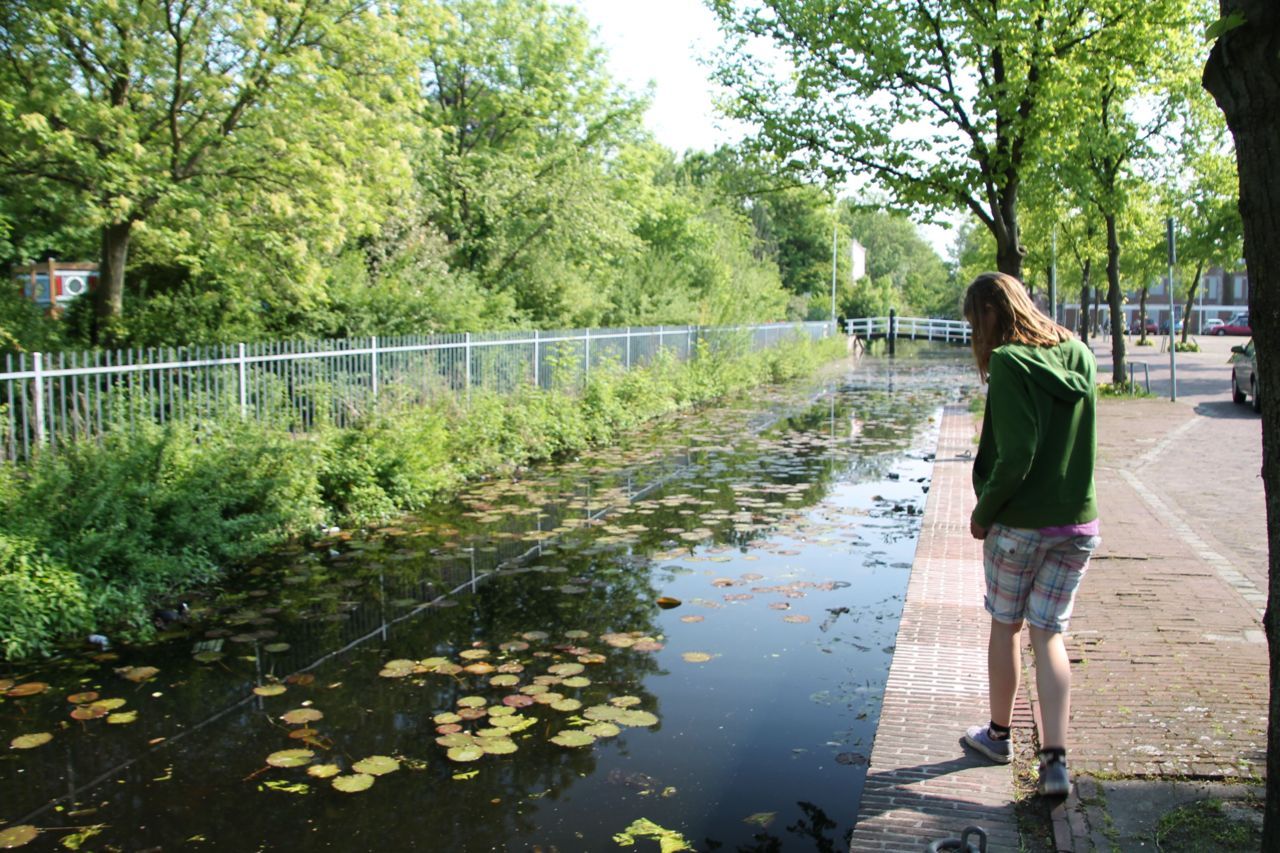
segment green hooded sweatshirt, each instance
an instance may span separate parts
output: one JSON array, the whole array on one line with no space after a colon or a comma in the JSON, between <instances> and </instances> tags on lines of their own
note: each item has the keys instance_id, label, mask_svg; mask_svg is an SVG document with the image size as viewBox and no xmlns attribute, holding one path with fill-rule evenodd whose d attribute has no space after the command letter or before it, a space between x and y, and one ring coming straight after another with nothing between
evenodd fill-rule
<instances>
[{"instance_id":1,"label":"green hooded sweatshirt","mask_svg":"<svg viewBox=\"0 0 1280 853\"><path fill-rule=\"evenodd\" d=\"M1073 338L1055 346L1041 347L1010 343L993 350L988 369L988 393L977 457L973 467L973 484L978 500L971 519L984 529L997 522L1014 527L1035 529L1085 523L1098 517L1093 476L1096 454L1096 364L1090 349Z\"/></svg>"}]
</instances>

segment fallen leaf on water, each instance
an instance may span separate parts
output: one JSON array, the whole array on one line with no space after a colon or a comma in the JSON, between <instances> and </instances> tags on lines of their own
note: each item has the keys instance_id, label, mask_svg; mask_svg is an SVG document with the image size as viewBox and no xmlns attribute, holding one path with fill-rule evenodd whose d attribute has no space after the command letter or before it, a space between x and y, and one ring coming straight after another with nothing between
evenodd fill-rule
<instances>
[{"instance_id":1,"label":"fallen leaf on water","mask_svg":"<svg viewBox=\"0 0 1280 853\"><path fill-rule=\"evenodd\" d=\"M34 733L15 737L11 740L10 747L14 749L31 749L42 745L52 740L53 735L49 733Z\"/></svg>"}]
</instances>

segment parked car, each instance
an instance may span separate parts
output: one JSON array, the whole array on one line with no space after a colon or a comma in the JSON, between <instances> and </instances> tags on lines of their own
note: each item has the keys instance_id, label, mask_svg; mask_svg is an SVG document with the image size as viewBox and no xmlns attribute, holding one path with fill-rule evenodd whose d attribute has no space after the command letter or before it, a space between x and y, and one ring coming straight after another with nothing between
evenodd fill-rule
<instances>
[{"instance_id":1,"label":"parked car","mask_svg":"<svg viewBox=\"0 0 1280 853\"><path fill-rule=\"evenodd\" d=\"M1255 344L1251 339L1247 344L1232 346L1232 400L1237 404L1245 404L1246 397L1251 398L1253 411L1260 412L1260 401L1258 390Z\"/></svg>"},{"instance_id":2,"label":"parked car","mask_svg":"<svg viewBox=\"0 0 1280 853\"><path fill-rule=\"evenodd\" d=\"M1214 329L1213 334L1218 336L1229 335L1237 335L1252 336L1252 331L1249 322L1249 316L1248 312L1244 312L1233 317L1224 324Z\"/></svg>"},{"instance_id":3,"label":"parked car","mask_svg":"<svg viewBox=\"0 0 1280 853\"><path fill-rule=\"evenodd\" d=\"M1130 334L1141 334L1143 330L1143 325L1141 321L1135 319L1132 324ZM1145 324L1145 330L1147 334L1156 334L1158 330L1155 322L1148 319Z\"/></svg>"},{"instance_id":4,"label":"parked car","mask_svg":"<svg viewBox=\"0 0 1280 853\"><path fill-rule=\"evenodd\" d=\"M1204 320L1202 331L1203 334L1215 334L1217 328L1224 325L1224 321L1219 318L1212 318Z\"/></svg>"}]
</instances>

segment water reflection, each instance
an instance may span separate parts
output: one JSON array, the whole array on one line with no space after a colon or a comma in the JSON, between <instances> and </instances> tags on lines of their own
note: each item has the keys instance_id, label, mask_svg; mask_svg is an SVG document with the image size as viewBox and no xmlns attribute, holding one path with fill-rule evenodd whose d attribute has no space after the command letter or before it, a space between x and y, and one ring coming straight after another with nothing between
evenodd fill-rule
<instances>
[{"instance_id":1,"label":"water reflection","mask_svg":"<svg viewBox=\"0 0 1280 853\"><path fill-rule=\"evenodd\" d=\"M7 752L0 782L0 818L69 828L45 833L36 844L51 847L74 826L104 825L85 849L139 849L196 840L204 849L306 849L581 850L614 849L614 836L641 818L680 835L700 849L846 849L874 730L928 478L938 405L968 387L961 352L902 349L891 368L871 360L816 399L796 389L677 420L621 446L470 491L454 509L359 537L342 537L276 555L197 607L194 623L167 644L15 674L51 682L48 693L0 704L4 737L48 729L55 739L39 749ZM367 755L395 756L401 766L361 794L345 795L303 768L270 767L266 757L289 748L307 748L345 775ZM515 714L535 721L509 737L517 751L456 763L437 742L443 726L492 737L504 700L532 696ZM67 694L88 689L125 699L140 715L133 725L67 721ZM550 737L600 724L586 712L611 707L653 715L580 749L558 746ZM440 657L452 666L384 678L387 661L423 662ZM470 696L483 699L483 721L438 722ZM302 707L322 712L301 737L280 715ZM141 685L122 680L115 667L154 665L160 674ZM581 675L555 676L550 668L586 660ZM284 694L256 697L253 687L279 683ZM660 595L683 602L672 610L657 607ZM498 674L516 675L516 685L493 685ZM562 709L535 700L558 692ZM61 813L47 806L66 796Z\"/></svg>"}]
</instances>

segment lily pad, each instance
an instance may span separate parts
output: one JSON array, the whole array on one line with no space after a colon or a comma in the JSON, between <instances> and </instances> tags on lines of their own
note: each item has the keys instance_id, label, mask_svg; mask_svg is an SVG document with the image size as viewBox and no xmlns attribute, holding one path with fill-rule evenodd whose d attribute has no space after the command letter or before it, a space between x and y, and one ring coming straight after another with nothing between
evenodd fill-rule
<instances>
[{"instance_id":1,"label":"lily pad","mask_svg":"<svg viewBox=\"0 0 1280 853\"><path fill-rule=\"evenodd\" d=\"M486 658L490 656L491 652L486 649L468 649L459 653L459 657L465 660L478 660Z\"/></svg>"},{"instance_id":2,"label":"lily pad","mask_svg":"<svg viewBox=\"0 0 1280 853\"><path fill-rule=\"evenodd\" d=\"M510 687L519 684L520 679L516 675L508 674L500 674L489 679L489 685L496 687Z\"/></svg>"},{"instance_id":3,"label":"lily pad","mask_svg":"<svg viewBox=\"0 0 1280 853\"><path fill-rule=\"evenodd\" d=\"M709 661L712 659L712 655L704 652L687 652L682 655L682 657L686 662L695 663L701 663Z\"/></svg>"},{"instance_id":4,"label":"lily pad","mask_svg":"<svg viewBox=\"0 0 1280 853\"><path fill-rule=\"evenodd\" d=\"M560 663L552 666L548 668L548 672L553 675L563 678L580 674L585 670L585 666L579 663Z\"/></svg>"},{"instance_id":5,"label":"lily pad","mask_svg":"<svg viewBox=\"0 0 1280 853\"><path fill-rule=\"evenodd\" d=\"M622 711L614 721L622 725L637 727L646 727L656 725L659 721L658 717L650 712L637 709Z\"/></svg>"},{"instance_id":6,"label":"lily pad","mask_svg":"<svg viewBox=\"0 0 1280 853\"><path fill-rule=\"evenodd\" d=\"M446 756L449 760L461 763L474 761L480 759L485 754L483 749L479 746L475 745L469 745L465 746L459 746L448 749Z\"/></svg>"},{"instance_id":7,"label":"lily pad","mask_svg":"<svg viewBox=\"0 0 1280 853\"><path fill-rule=\"evenodd\" d=\"M321 764L308 767L307 774L315 778L329 778L337 775L342 771L336 764Z\"/></svg>"},{"instance_id":8,"label":"lily pad","mask_svg":"<svg viewBox=\"0 0 1280 853\"><path fill-rule=\"evenodd\" d=\"M30 825L17 825L0 829L0 849L11 849L24 846L37 837L40 831L37 827Z\"/></svg>"},{"instance_id":9,"label":"lily pad","mask_svg":"<svg viewBox=\"0 0 1280 853\"><path fill-rule=\"evenodd\" d=\"M107 709L96 705L86 705L77 707L70 712L70 716L74 719L81 721L93 720L106 716L108 713Z\"/></svg>"},{"instance_id":10,"label":"lily pad","mask_svg":"<svg viewBox=\"0 0 1280 853\"><path fill-rule=\"evenodd\" d=\"M152 678L159 673L159 669L152 666L133 666L131 667L125 667L117 670L118 674L127 679L136 683L141 683Z\"/></svg>"},{"instance_id":11,"label":"lily pad","mask_svg":"<svg viewBox=\"0 0 1280 853\"><path fill-rule=\"evenodd\" d=\"M485 698L480 696L466 696L458 699L456 705L461 708L479 708L484 706L488 703Z\"/></svg>"},{"instance_id":12,"label":"lily pad","mask_svg":"<svg viewBox=\"0 0 1280 853\"><path fill-rule=\"evenodd\" d=\"M705 617L698 615L687 615L681 617L681 621L687 623L696 623L704 621Z\"/></svg>"},{"instance_id":13,"label":"lily pad","mask_svg":"<svg viewBox=\"0 0 1280 853\"><path fill-rule=\"evenodd\" d=\"M385 756L370 756L355 763L352 768L355 772L376 776L384 775L400 769L400 763L395 759Z\"/></svg>"},{"instance_id":14,"label":"lily pad","mask_svg":"<svg viewBox=\"0 0 1280 853\"><path fill-rule=\"evenodd\" d=\"M573 676L563 680L562 682L563 686L577 689L589 686L591 684L591 680L584 676Z\"/></svg>"},{"instance_id":15,"label":"lily pad","mask_svg":"<svg viewBox=\"0 0 1280 853\"><path fill-rule=\"evenodd\" d=\"M106 717L106 722L111 725L120 725L131 724L137 721L138 717L138 710L132 710L132 711L110 714Z\"/></svg>"},{"instance_id":16,"label":"lily pad","mask_svg":"<svg viewBox=\"0 0 1280 853\"><path fill-rule=\"evenodd\" d=\"M583 639L590 636L588 632L575 629L564 632L564 637L568 639Z\"/></svg>"},{"instance_id":17,"label":"lily pad","mask_svg":"<svg viewBox=\"0 0 1280 853\"><path fill-rule=\"evenodd\" d=\"M583 717L590 720L600 722L607 722L616 721L622 713L624 713L622 709L608 705L598 705L587 708L582 714Z\"/></svg>"},{"instance_id":18,"label":"lily pad","mask_svg":"<svg viewBox=\"0 0 1280 853\"><path fill-rule=\"evenodd\" d=\"M195 661L199 663L211 663L216 662L224 658L224 653L216 650L205 650L196 653L192 656Z\"/></svg>"},{"instance_id":19,"label":"lily pad","mask_svg":"<svg viewBox=\"0 0 1280 853\"><path fill-rule=\"evenodd\" d=\"M99 699L99 692L90 691L72 694L67 696L67 701L73 704L87 704Z\"/></svg>"},{"instance_id":20,"label":"lily pad","mask_svg":"<svg viewBox=\"0 0 1280 853\"><path fill-rule=\"evenodd\" d=\"M554 710L565 712L577 711L582 707L582 703L578 700L570 698L563 698L550 704Z\"/></svg>"},{"instance_id":21,"label":"lily pad","mask_svg":"<svg viewBox=\"0 0 1280 853\"><path fill-rule=\"evenodd\" d=\"M281 653L286 651L292 646L288 643L284 642L278 642L263 646L263 651L270 653Z\"/></svg>"},{"instance_id":22,"label":"lily pad","mask_svg":"<svg viewBox=\"0 0 1280 853\"><path fill-rule=\"evenodd\" d=\"M620 734L621 730L617 725L607 722L598 722L582 729L586 732L598 738L614 737Z\"/></svg>"},{"instance_id":23,"label":"lily pad","mask_svg":"<svg viewBox=\"0 0 1280 853\"><path fill-rule=\"evenodd\" d=\"M287 689L284 684L275 683L271 684L259 685L254 687L253 691L256 695L266 697L279 695L285 693Z\"/></svg>"},{"instance_id":24,"label":"lily pad","mask_svg":"<svg viewBox=\"0 0 1280 853\"><path fill-rule=\"evenodd\" d=\"M355 774L337 776L332 779L332 786L340 792L349 793L361 792L371 787L374 781L374 777L367 774L357 773Z\"/></svg>"},{"instance_id":25,"label":"lily pad","mask_svg":"<svg viewBox=\"0 0 1280 853\"><path fill-rule=\"evenodd\" d=\"M101 708L109 712L117 709L127 704L127 700L116 697L113 698L99 699L90 704L94 707Z\"/></svg>"},{"instance_id":26,"label":"lily pad","mask_svg":"<svg viewBox=\"0 0 1280 853\"><path fill-rule=\"evenodd\" d=\"M457 723L462 719L459 715L451 712L445 712L436 715L432 718L434 723L441 725L445 725Z\"/></svg>"},{"instance_id":27,"label":"lily pad","mask_svg":"<svg viewBox=\"0 0 1280 853\"><path fill-rule=\"evenodd\" d=\"M608 701L612 705L619 708L628 708L639 704L643 701L639 697L627 695L610 698Z\"/></svg>"},{"instance_id":28,"label":"lily pad","mask_svg":"<svg viewBox=\"0 0 1280 853\"><path fill-rule=\"evenodd\" d=\"M294 725L298 725L320 720L324 717L323 711L313 708L299 708L281 715L281 719L285 722Z\"/></svg>"},{"instance_id":29,"label":"lily pad","mask_svg":"<svg viewBox=\"0 0 1280 853\"><path fill-rule=\"evenodd\" d=\"M7 690L5 695L12 698L20 698L39 694L44 692L48 689L49 685L43 682L26 682L11 687Z\"/></svg>"},{"instance_id":30,"label":"lily pad","mask_svg":"<svg viewBox=\"0 0 1280 853\"><path fill-rule=\"evenodd\" d=\"M504 706L508 706L514 708L526 707L530 705L534 704L534 698L530 696L522 694L513 694L503 698L502 702Z\"/></svg>"},{"instance_id":31,"label":"lily pad","mask_svg":"<svg viewBox=\"0 0 1280 853\"><path fill-rule=\"evenodd\" d=\"M550 742L568 748L578 748L588 746L595 742L596 737L582 730L563 730L556 735L550 738Z\"/></svg>"},{"instance_id":32,"label":"lily pad","mask_svg":"<svg viewBox=\"0 0 1280 853\"><path fill-rule=\"evenodd\" d=\"M743 819L743 822L752 825L758 826L762 828L766 828L777 818L777 812L758 812Z\"/></svg>"},{"instance_id":33,"label":"lily pad","mask_svg":"<svg viewBox=\"0 0 1280 853\"><path fill-rule=\"evenodd\" d=\"M283 768L303 766L311 761L316 754L310 749L290 749L275 752L267 757L266 762L270 766Z\"/></svg>"},{"instance_id":34,"label":"lily pad","mask_svg":"<svg viewBox=\"0 0 1280 853\"><path fill-rule=\"evenodd\" d=\"M494 738L487 738L481 743L481 747L486 754L492 754L499 755L515 753L519 748L510 738L502 737L496 737Z\"/></svg>"},{"instance_id":35,"label":"lily pad","mask_svg":"<svg viewBox=\"0 0 1280 853\"><path fill-rule=\"evenodd\" d=\"M49 733L34 733L16 737L11 740L10 747L14 749L31 749L45 744L52 740L53 735Z\"/></svg>"}]
</instances>

